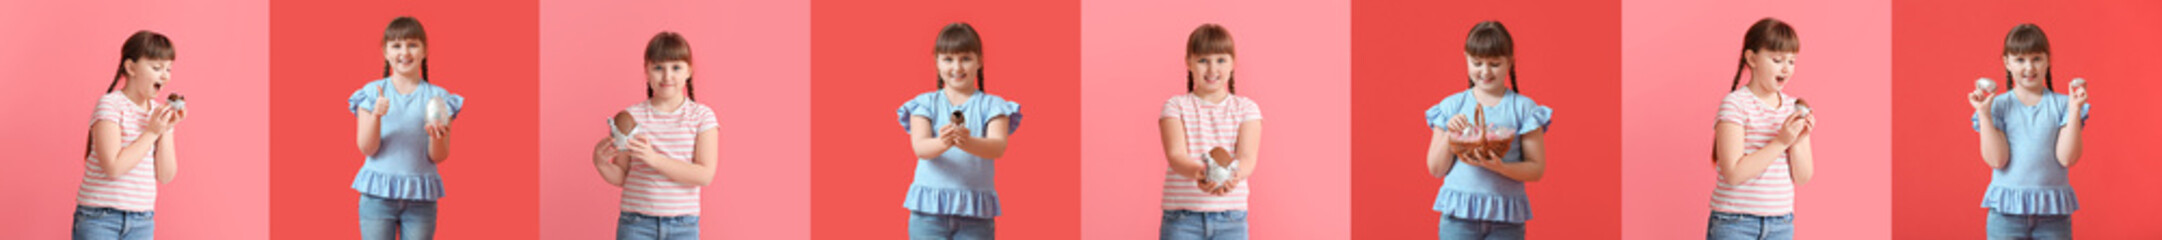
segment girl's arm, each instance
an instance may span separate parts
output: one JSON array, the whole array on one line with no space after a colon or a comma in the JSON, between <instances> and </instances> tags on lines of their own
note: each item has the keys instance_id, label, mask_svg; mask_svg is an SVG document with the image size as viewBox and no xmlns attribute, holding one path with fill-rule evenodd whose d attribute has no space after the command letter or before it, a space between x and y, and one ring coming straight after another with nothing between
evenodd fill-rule
<instances>
[{"instance_id":1,"label":"girl's arm","mask_svg":"<svg viewBox=\"0 0 2162 240\"><path fill-rule=\"evenodd\" d=\"M1431 128L1433 133L1430 142L1427 154L1426 162L1430 175L1436 178L1444 178L1452 168L1454 164L1455 160L1449 145L1448 137L1453 135L1442 128L1437 127Z\"/></svg>"},{"instance_id":2,"label":"girl's arm","mask_svg":"<svg viewBox=\"0 0 2162 240\"><path fill-rule=\"evenodd\" d=\"M364 156L373 156L379 149L381 141L380 124L381 116L370 110L363 110L356 116L357 128L357 144L360 151Z\"/></svg>"},{"instance_id":3,"label":"girl's arm","mask_svg":"<svg viewBox=\"0 0 2162 240\"><path fill-rule=\"evenodd\" d=\"M151 154L151 148L159 141L135 141L124 145L121 143L123 136L122 130L118 123L110 121L96 121L92 126L94 149L98 153L100 166L108 178L116 178L132 171L146 154ZM138 139L148 138L153 139L160 138L164 132L147 129L139 135Z\"/></svg>"},{"instance_id":4,"label":"girl's arm","mask_svg":"<svg viewBox=\"0 0 2162 240\"><path fill-rule=\"evenodd\" d=\"M1537 129L1519 136L1522 158L1521 162L1502 162L1496 165L1485 168L1520 182L1535 182L1542 179L1545 165L1544 144L1544 129Z\"/></svg>"},{"instance_id":5,"label":"girl's arm","mask_svg":"<svg viewBox=\"0 0 2162 240\"><path fill-rule=\"evenodd\" d=\"M919 159L931 159L935 158L951 147L952 147L933 134L933 125L928 117L921 116L911 116L909 126L910 142L915 156Z\"/></svg>"},{"instance_id":6,"label":"girl's arm","mask_svg":"<svg viewBox=\"0 0 2162 240\"><path fill-rule=\"evenodd\" d=\"M168 184L177 176L177 156L175 144L175 134L172 133L172 129L157 139L158 146L154 156L155 177L160 184Z\"/></svg>"},{"instance_id":7,"label":"girl's arm","mask_svg":"<svg viewBox=\"0 0 2162 240\"><path fill-rule=\"evenodd\" d=\"M613 148L612 139L604 137L596 144L594 152L594 164L596 169L605 182L613 186L621 187L625 176L627 175L629 159L627 155L618 154L617 150Z\"/></svg>"},{"instance_id":8,"label":"girl's arm","mask_svg":"<svg viewBox=\"0 0 2162 240\"><path fill-rule=\"evenodd\" d=\"M1161 117L1159 123L1160 130L1165 156L1171 171L1181 176L1194 179L1203 179L1206 168L1200 161L1192 159L1188 152L1183 121L1177 117Z\"/></svg>"},{"instance_id":9,"label":"girl's arm","mask_svg":"<svg viewBox=\"0 0 2162 240\"><path fill-rule=\"evenodd\" d=\"M2063 167L2071 167L2082 157L2083 142L2081 138L2084 123L2080 118L2083 109L2078 106L2073 106L2067 116L2066 123L2059 131L2056 149L2058 161Z\"/></svg>"},{"instance_id":10,"label":"girl's arm","mask_svg":"<svg viewBox=\"0 0 2162 240\"><path fill-rule=\"evenodd\" d=\"M2000 129L1996 127L1995 119L1991 114L1991 110L1985 108L1977 109L1977 123L1979 126L1979 139L1980 143L1979 148L1983 161L1992 169L2002 169L2007 163L2009 159L2009 144L2004 132Z\"/></svg>"},{"instance_id":11,"label":"girl's arm","mask_svg":"<svg viewBox=\"0 0 2162 240\"><path fill-rule=\"evenodd\" d=\"M967 137L961 137L962 143L957 146L963 151L987 159L1000 159L1006 150L1008 141L1008 137L1011 132L1010 119L1006 116L996 116L987 121L985 137L981 138Z\"/></svg>"},{"instance_id":12,"label":"girl's arm","mask_svg":"<svg viewBox=\"0 0 2162 240\"><path fill-rule=\"evenodd\" d=\"M658 154L644 154L643 162L654 168L662 175L674 182L687 185L704 186L710 183L718 166L719 137L717 129L707 129L698 133L695 144L694 157L691 161L685 161ZM650 139L636 144L642 145L646 148L650 148ZM641 146L632 146L637 149Z\"/></svg>"},{"instance_id":13,"label":"girl's arm","mask_svg":"<svg viewBox=\"0 0 2162 240\"><path fill-rule=\"evenodd\" d=\"M1236 158L1238 162L1239 168L1232 179L1223 184L1236 184L1249 178L1253 173L1257 165L1260 148L1263 125L1260 119L1245 120L1239 127L1235 145L1237 149Z\"/></svg>"},{"instance_id":14,"label":"girl's arm","mask_svg":"<svg viewBox=\"0 0 2162 240\"><path fill-rule=\"evenodd\" d=\"M451 138L451 129L449 121L439 125L435 124L424 126L430 138L428 152L432 164L440 164L446 161L451 152L449 147Z\"/></svg>"},{"instance_id":15,"label":"girl's arm","mask_svg":"<svg viewBox=\"0 0 2162 240\"><path fill-rule=\"evenodd\" d=\"M1790 147L1788 142L1775 140L1762 147L1759 151L1745 155L1746 130L1741 124L1728 121L1719 121L1715 127L1716 163L1725 184L1734 185L1742 184L1759 176L1784 152Z\"/></svg>"},{"instance_id":16,"label":"girl's arm","mask_svg":"<svg viewBox=\"0 0 2162 240\"><path fill-rule=\"evenodd\" d=\"M1811 141L1814 129L1814 117L1810 115L1806 121L1810 134L1804 134L1799 136L1788 150L1789 165L1790 177L1793 184L1797 186L1805 184L1811 180L1813 176L1813 154Z\"/></svg>"}]
</instances>

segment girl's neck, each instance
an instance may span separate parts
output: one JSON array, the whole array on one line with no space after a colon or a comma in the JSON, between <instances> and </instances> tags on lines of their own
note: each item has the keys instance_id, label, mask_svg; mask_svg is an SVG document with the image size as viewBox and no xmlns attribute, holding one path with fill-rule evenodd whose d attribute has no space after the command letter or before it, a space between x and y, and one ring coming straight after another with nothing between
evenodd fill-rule
<instances>
[{"instance_id":1,"label":"girl's neck","mask_svg":"<svg viewBox=\"0 0 2162 240\"><path fill-rule=\"evenodd\" d=\"M2023 85L2012 89L2011 93L2024 105L2034 105L2047 91L2044 87L2032 85Z\"/></svg>"},{"instance_id":2,"label":"girl's neck","mask_svg":"<svg viewBox=\"0 0 2162 240\"><path fill-rule=\"evenodd\" d=\"M948 101L954 105L959 105L963 104L979 91L974 88L968 88L952 85L948 85L948 87L942 89L943 93L948 96Z\"/></svg>"},{"instance_id":3,"label":"girl's neck","mask_svg":"<svg viewBox=\"0 0 2162 240\"><path fill-rule=\"evenodd\" d=\"M133 103L140 107L148 108L155 98L155 90L150 89L146 86L140 86L132 84L124 87L120 90L124 97L128 98L128 101Z\"/></svg>"},{"instance_id":4,"label":"girl's neck","mask_svg":"<svg viewBox=\"0 0 2162 240\"><path fill-rule=\"evenodd\" d=\"M1782 93L1773 89L1768 85L1771 80L1757 79L1753 78L1750 85L1746 86L1749 91L1761 101L1773 107L1781 107L1784 103Z\"/></svg>"},{"instance_id":5,"label":"girl's neck","mask_svg":"<svg viewBox=\"0 0 2162 240\"><path fill-rule=\"evenodd\" d=\"M1490 106L1498 104L1499 100L1507 93L1507 88L1497 86L1495 87L1474 87L1471 91L1478 102L1483 106Z\"/></svg>"},{"instance_id":6,"label":"girl's neck","mask_svg":"<svg viewBox=\"0 0 2162 240\"><path fill-rule=\"evenodd\" d=\"M410 73L394 73L390 78L392 82L398 84L402 86L408 86L417 84L421 82L421 79L415 75Z\"/></svg>"},{"instance_id":7,"label":"girl's neck","mask_svg":"<svg viewBox=\"0 0 2162 240\"><path fill-rule=\"evenodd\" d=\"M1228 91L1220 90L1196 90L1190 94L1192 94L1205 101L1211 103L1220 102L1232 95Z\"/></svg>"},{"instance_id":8,"label":"girl's neck","mask_svg":"<svg viewBox=\"0 0 2162 240\"><path fill-rule=\"evenodd\" d=\"M648 103L652 107L660 112L674 112L684 105L685 101L685 98L678 96L658 96L651 98L649 98Z\"/></svg>"}]
</instances>

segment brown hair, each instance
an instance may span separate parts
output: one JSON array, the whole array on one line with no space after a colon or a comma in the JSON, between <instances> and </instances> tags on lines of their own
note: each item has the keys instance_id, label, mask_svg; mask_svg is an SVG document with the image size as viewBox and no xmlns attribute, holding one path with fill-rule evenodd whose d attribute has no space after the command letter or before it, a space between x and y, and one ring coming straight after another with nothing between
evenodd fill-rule
<instances>
[{"instance_id":1,"label":"brown hair","mask_svg":"<svg viewBox=\"0 0 2162 240\"><path fill-rule=\"evenodd\" d=\"M1211 22L1198 27L1191 32L1186 47L1186 56L1193 56L1211 54L1228 54L1236 57L1235 45L1231 35L1225 27ZM1227 92L1236 93L1235 89L1236 78L1235 74L1227 80ZM1194 73L1189 72L1187 78L1187 91L1193 92Z\"/></svg>"},{"instance_id":2,"label":"brown hair","mask_svg":"<svg viewBox=\"0 0 2162 240\"><path fill-rule=\"evenodd\" d=\"M1476 57L1514 57L1513 46L1513 39L1501 22L1495 21L1486 21L1476 24L1468 34L1465 43L1465 54ZM1520 92L1517 88L1515 67L1512 60L1511 67L1509 72L1510 90ZM1467 84L1472 84L1468 78Z\"/></svg>"},{"instance_id":3,"label":"brown hair","mask_svg":"<svg viewBox=\"0 0 2162 240\"><path fill-rule=\"evenodd\" d=\"M386 27L382 41L382 43L387 43L396 40L417 40L421 42L425 45L427 41L427 37L424 29L420 22L416 19L410 16L402 16L396 18ZM421 80L428 81L428 68L427 59L422 59L421 64L422 76ZM383 77L390 77L392 69L389 62L385 60Z\"/></svg>"},{"instance_id":4,"label":"brown hair","mask_svg":"<svg viewBox=\"0 0 2162 240\"><path fill-rule=\"evenodd\" d=\"M646 63L656 63L668 61L683 61L687 63L692 63L692 51L687 40L679 34L674 32L663 31L653 36L649 41L644 52L644 59ZM695 102L695 84L692 78L687 77L685 84L687 97ZM645 93L649 98L653 96L653 90L649 86Z\"/></svg>"},{"instance_id":5,"label":"brown hair","mask_svg":"<svg viewBox=\"0 0 2162 240\"><path fill-rule=\"evenodd\" d=\"M1788 24L1778 19L1767 17L1756 22L1750 27L1744 37L1742 51L1766 51L1764 50L1800 52L1800 43L1796 31ZM1730 91L1738 89L1739 83L1742 76L1742 70L1748 68L1746 54L1739 60L1738 65Z\"/></svg>"},{"instance_id":6,"label":"brown hair","mask_svg":"<svg viewBox=\"0 0 2162 240\"><path fill-rule=\"evenodd\" d=\"M125 62L132 60L172 60L177 59L175 49L170 39L162 34L146 30L139 30L125 40L121 49L121 59L115 75L105 92L109 93L116 90L121 78L125 77L128 70ZM86 136L85 157L89 156L92 150L93 143L90 138L95 136L93 132L90 136Z\"/></svg>"},{"instance_id":7,"label":"brown hair","mask_svg":"<svg viewBox=\"0 0 2162 240\"><path fill-rule=\"evenodd\" d=\"M934 44L934 54L959 54L974 53L982 56L983 50L980 35L967 22L957 22L946 25L940 32ZM976 75L978 82L976 86L979 91L987 89L984 85L984 69L980 66ZM945 84L943 77L938 77L936 87L943 88Z\"/></svg>"},{"instance_id":8,"label":"brown hair","mask_svg":"<svg viewBox=\"0 0 2162 240\"><path fill-rule=\"evenodd\" d=\"M2014 27L2006 36L2003 54L2007 56L2017 54L2040 54L2049 55L2051 51L2049 42L2044 32L2037 25L2030 23L2024 23ZM2053 91L2052 75L2051 71L2045 69L2045 88ZM2010 71L2006 71L2006 86L2015 86Z\"/></svg>"}]
</instances>

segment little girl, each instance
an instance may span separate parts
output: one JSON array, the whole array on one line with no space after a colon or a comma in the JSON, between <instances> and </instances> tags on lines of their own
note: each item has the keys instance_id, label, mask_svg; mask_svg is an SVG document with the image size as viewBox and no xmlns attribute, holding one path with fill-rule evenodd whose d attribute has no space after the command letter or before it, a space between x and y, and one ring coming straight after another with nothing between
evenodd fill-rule
<instances>
[{"instance_id":1,"label":"little girl","mask_svg":"<svg viewBox=\"0 0 2162 240\"><path fill-rule=\"evenodd\" d=\"M1235 48L1228 30L1218 24L1203 24L1189 35L1186 51L1188 93L1175 96L1166 101L1159 121L1165 153L1169 165L1163 187L1162 204L1164 215L1160 228L1160 239L1170 240L1203 239L1248 239L1247 205L1250 186L1244 183L1254 172L1260 150L1262 123L1261 109L1249 98L1234 95ZM1209 154L1216 149L1231 153L1229 166L1221 154ZM1212 171L1233 171L1228 174L1208 174Z\"/></svg>"},{"instance_id":2,"label":"little girl","mask_svg":"<svg viewBox=\"0 0 2162 240\"><path fill-rule=\"evenodd\" d=\"M176 57L172 42L164 35L149 31L137 31L124 42L117 72L106 93L99 98L94 110L84 165L83 179L77 192L72 239L153 239L155 224L153 217L158 185L170 183L177 172L177 157L173 129L189 115L185 109L160 105L155 94L171 81L172 65Z\"/></svg>"},{"instance_id":3,"label":"little girl","mask_svg":"<svg viewBox=\"0 0 2162 240\"><path fill-rule=\"evenodd\" d=\"M983 91L982 44L977 32L967 23L953 23L944 27L935 42L934 53L937 65L938 89L918 95L900 106L897 111L900 124L910 135L909 141L917 160L914 179L907 192L903 206L911 211L909 222L909 239L994 239L995 218L1001 214L995 184L995 161L1004 155L1010 134L1019 126L1022 118L1018 104Z\"/></svg>"},{"instance_id":4,"label":"little girl","mask_svg":"<svg viewBox=\"0 0 2162 240\"><path fill-rule=\"evenodd\" d=\"M693 90L691 52L686 39L674 32L660 32L650 39L644 54L647 92L648 100L633 105L616 114L616 131L627 136L625 149L617 149L615 137L603 138L596 146L594 164L605 182L622 188L617 239L699 239L700 189L711 182L718 165L719 139L717 117L712 109L696 102Z\"/></svg>"},{"instance_id":5,"label":"little girl","mask_svg":"<svg viewBox=\"0 0 2162 240\"><path fill-rule=\"evenodd\" d=\"M462 109L463 98L428 82L426 36L422 25L413 17L398 17L389 24L382 40L385 65L384 78L367 83L348 98L349 109L357 118L357 146L367 158L351 186L360 193L358 211L362 238L370 240L406 239L411 240L432 239L437 215L436 201L446 194L436 166L446 160L450 152L450 122Z\"/></svg>"},{"instance_id":6,"label":"little girl","mask_svg":"<svg viewBox=\"0 0 2162 240\"><path fill-rule=\"evenodd\" d=\"M2079 161L2082 150L2081 132L2088 113L2088 92L2082 80L2074 79L2068 95L2054 92L2051 81L2049 44L2046 35L2035 24L2020 24L2006 35L2003 57L2011 94L1996 94L1994 89L1976 89L1966 99L1976 112L1970 119L1979 135L1982 160L1992 169L1990 182L1980 207L1991 209L1987 219L1987 235L1992 239L2072 239L2070 215L2080 207L2067 175L2068 168Z\"/></svg>"},{"instance_id":7,"label":"little girl","mask_svg":"<svg viewBox=\"0 0 2162 240\"><path fill-rule=\"evenodd\" d=\"M1794 187L1809 182L1813 171L1810 136L1814 123L1813 117L1799 99L1782 91L1793 75L1799 44L1798 36L1791 26L1777 19L1764 18L1751 25L1746 34L1734 82L1719 106L1715 128L1715 146L1713 165L1719 179L1710 201L1711 213L1707 229L1707 239L1791 239L1794 233L1793 214ZM1741 85L1742 70L1750 70L1748 86Z\"/></svg>"},{"instance_id":8,"label":"little girl","mask_svg":"<svg viewBox=\"0 0 2162 240\"><path fill-rule=\"evenodd\" d=\"M1426 161L1430 175L1445 179L1431 209L1442 214L1438 232L1439 239L1523 239L1525 235L1524 223L1532 218L1530 202L1524 188L1524 182L1537 181L1543 177L1546 160L1544 153L1544 133L1551 120L1552 109L1539 104L1516 90L1514 64L1513 39L1501 22L1487 21L1476 24L1467 36L1464 51L1470 84L1469 89L1451 95L1426 111L1426 121L1433 134ZM1501 81L1506 78L1509 82L1506 87ZM1503 146L1505 150L1488 146ZM1478 148L1458 149L1473 146Z\"/></svg>"}]
</instances>

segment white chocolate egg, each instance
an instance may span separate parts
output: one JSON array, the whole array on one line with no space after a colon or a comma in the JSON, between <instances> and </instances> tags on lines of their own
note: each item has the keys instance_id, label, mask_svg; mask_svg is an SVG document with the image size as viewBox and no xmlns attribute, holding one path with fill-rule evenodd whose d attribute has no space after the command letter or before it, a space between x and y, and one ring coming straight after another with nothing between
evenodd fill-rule
<instances>
[{"instance_id":1,"label":"white chocolate egg","mask_svg":"<svg viewBox=\"0 0 2162 240\"><path fill-rule=\"evenodd\" d=\"M1990 92L1995 90L1996 88L1994 81L1988 78L1979 78L1975 83L1976 88L1985 92Z\"/></svg>"}]
</instances>

